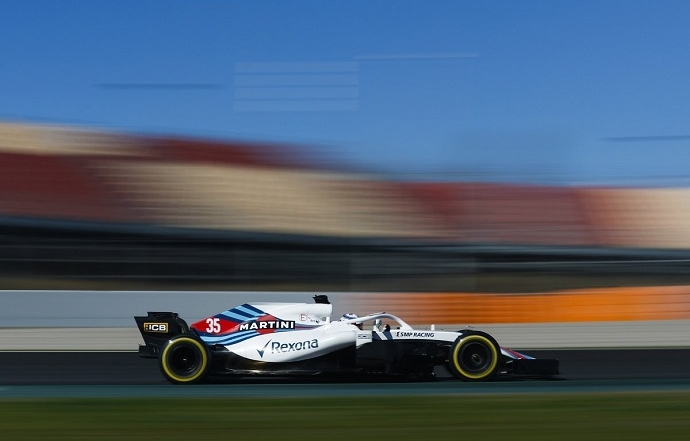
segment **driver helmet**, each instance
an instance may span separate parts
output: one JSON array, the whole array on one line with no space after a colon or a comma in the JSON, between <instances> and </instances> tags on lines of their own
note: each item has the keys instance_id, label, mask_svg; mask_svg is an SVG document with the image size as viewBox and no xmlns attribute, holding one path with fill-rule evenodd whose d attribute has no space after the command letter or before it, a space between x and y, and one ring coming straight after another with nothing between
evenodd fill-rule
<instances>
[{"instance_id":1,"label":"driver helmet","mask_svg":"<svg viewBox=\"0 0 690 441\"><path fill-rule=\"evenodd\" d=\"M346 313L345 315L344 313L341 319L342 320L350 320L358 318L358 315L354 313ZM362 329L363 323L360 321L354 323L358 328Z\"/></svg>"}]
</instances>

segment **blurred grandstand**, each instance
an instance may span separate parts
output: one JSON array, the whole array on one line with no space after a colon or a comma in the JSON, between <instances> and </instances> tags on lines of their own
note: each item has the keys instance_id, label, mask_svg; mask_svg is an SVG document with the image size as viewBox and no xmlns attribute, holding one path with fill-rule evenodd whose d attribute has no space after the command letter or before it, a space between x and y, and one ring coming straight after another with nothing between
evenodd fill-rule
<instances>
[{"instance_id":1,"label":"blurred grandstand","mask_svg":"<svg viewBox=\"0 0 690 441\"><path fill-rule=\"evenodd\" d=\"M0 288L157 288L262 289L416 291L536 291L574 287L690 283L690 190L683 188L609 188L553 187L479 183L397 182L374 175L313 162L289 147L174 138L135 136L50 126L0 122Z\"/></svg>"}]
</instances>

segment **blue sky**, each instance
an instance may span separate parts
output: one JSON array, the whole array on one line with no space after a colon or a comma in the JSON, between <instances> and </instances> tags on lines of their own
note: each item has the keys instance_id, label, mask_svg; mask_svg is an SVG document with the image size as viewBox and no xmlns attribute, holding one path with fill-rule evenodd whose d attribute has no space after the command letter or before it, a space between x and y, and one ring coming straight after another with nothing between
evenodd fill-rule
<instances>
[{"instance_id":1,"label":"blue sky","mask_svg":"<svg viewBox=\"0 0 690 441\"><path fill-rule=\"evenodd\" d=\"M690 185L690 2L682 1L341 1L9 1L3 2L0 14L0 119L82 125L134 133L188 135L230 140L253 140L305 145L322 157L407 179L479 180L567 184L610 183L626 185Z\"/></svg>"}]
</instances>

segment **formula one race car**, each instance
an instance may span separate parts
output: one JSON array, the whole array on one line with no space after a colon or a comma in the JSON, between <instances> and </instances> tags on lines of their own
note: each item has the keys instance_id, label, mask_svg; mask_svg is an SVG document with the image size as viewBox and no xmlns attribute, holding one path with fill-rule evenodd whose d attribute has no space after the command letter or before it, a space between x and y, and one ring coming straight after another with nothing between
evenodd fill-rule
<instances>
[{"instance_id":1,"label":"formula one race car","mask_svg":"<svg viewBox=\"0 0 690 441\"><path fill-rule=\"evenodd\" d=\"M487 333L472 329L465 329L453 332L430 329L415 329L394 315L382 312L360 317L347 314L338 320L331 321L332 306L325 295L316 295L313 303L278 303L244 304L189 325L174 312L153 312L134 318L146 344L139 347L139 356L158 359L162 375L173 384L189 384L202 381L207 375L227 374L240 375L278 375L283 376L325 374L397 375L410 378L433 378L435 366L446 366L455 377L467 381L487 381L499 375L516 375L534 377L548 377L559 374L559 361L551 359L537 359L502 347Z\"/></svg>"}]
</instances>

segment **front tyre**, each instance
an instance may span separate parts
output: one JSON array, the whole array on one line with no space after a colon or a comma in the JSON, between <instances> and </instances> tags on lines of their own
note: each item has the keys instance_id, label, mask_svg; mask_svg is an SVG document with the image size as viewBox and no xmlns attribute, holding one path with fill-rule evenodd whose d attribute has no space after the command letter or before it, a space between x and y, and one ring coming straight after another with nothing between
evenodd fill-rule
<instances>
[{"instance_id":1,"label":"front tyre","mask_svg":"<svg viewBox=\"0 0 690 441\"><path fill-rule=\"evenodd\" d=\"M488 381L496 374L500 366L500 348L496 341L489 335L482 332L473 331L464 334L453 343L450 350L448 366L452 374L456 377L465 381Z\"/></svg>"},{"instance_id":2,"label":"front tyre","mask_svg":"<svg viewBox=\"0 0 690 441\"><path fill-rule=\"evenodd\" d=\"M209 369L211 359L210 352L206 345L199 339L188 334L182 334L174 337L167 341L161 348L159 360L160 369L165 378L172 383L177 384L191 384L200 382L204 379Z\"/></svg>"}]
</instances>

